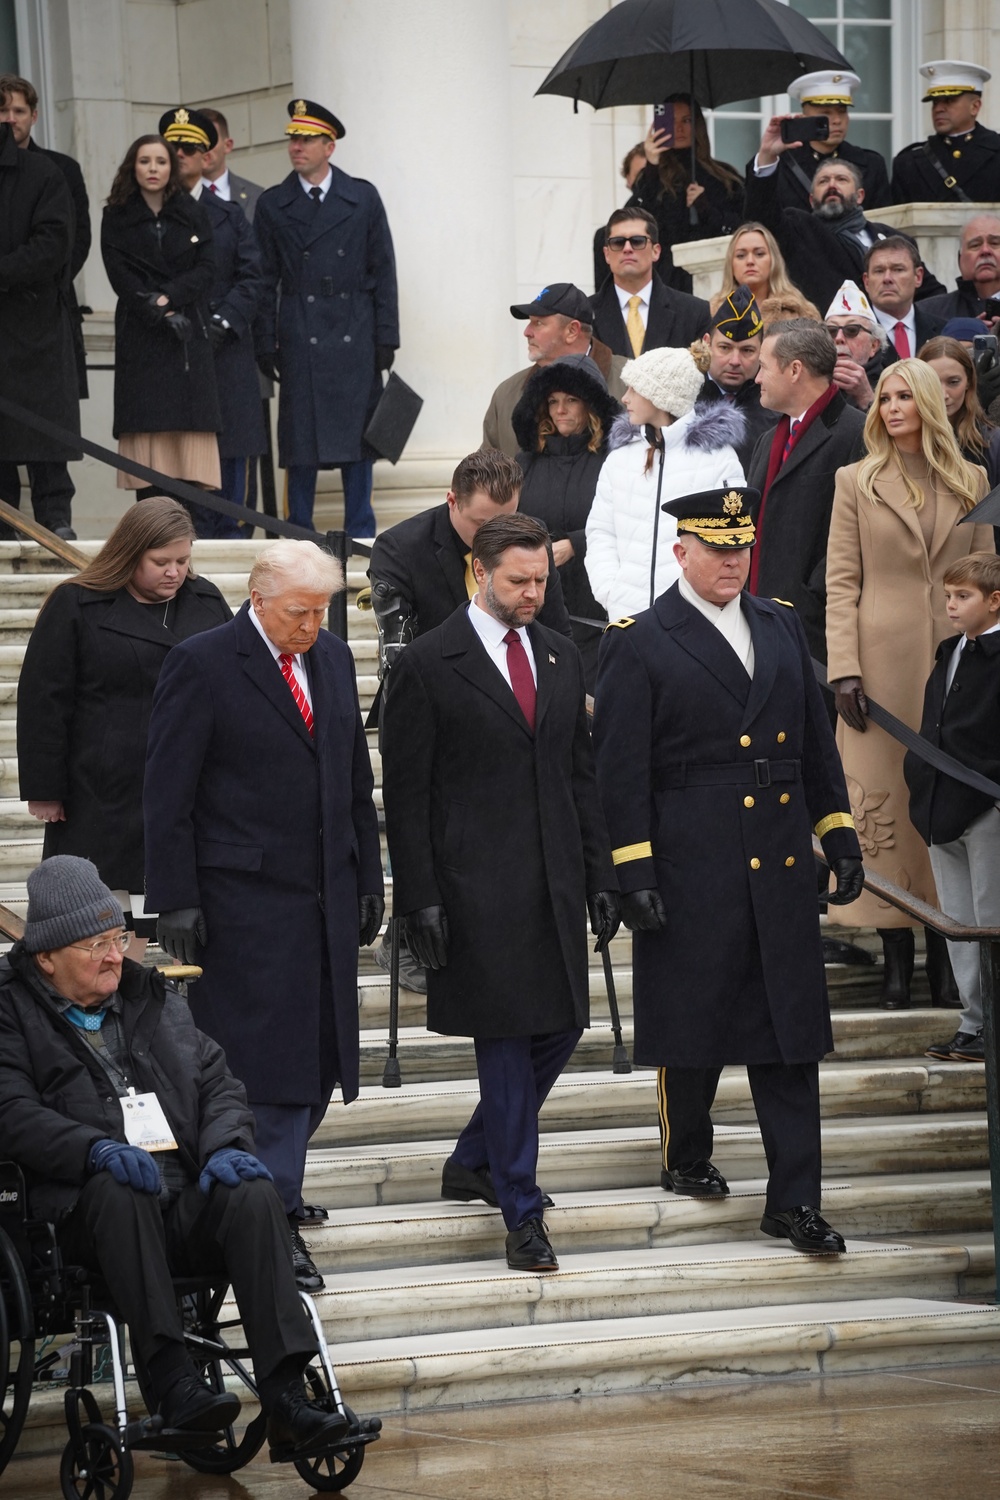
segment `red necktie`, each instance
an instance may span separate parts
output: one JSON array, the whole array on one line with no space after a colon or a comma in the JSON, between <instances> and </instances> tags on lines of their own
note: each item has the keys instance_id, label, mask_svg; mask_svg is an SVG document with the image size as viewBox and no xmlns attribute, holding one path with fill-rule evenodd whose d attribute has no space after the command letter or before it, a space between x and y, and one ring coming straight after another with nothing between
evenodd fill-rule
<instances>
[{"instance_id":1,"label":"red necktie","mask_svg":"<svg viewBox=\"0 0 1000 1500\"><path fill-rule=\"evenodd\" d=\"M290 689L310 735L314 735L314 723L313 714L306 697L294 674L293 665L293 655L286 653L281 653L278 659L281 671Z\"/></svg>"},{"instance_id":2,"label":"red necktie","mask_svg":"<svg viewBox=\"0 0 1000 1500\"><path fill-rule=\"evenodd\" d=\"M893 333L893 342L900 359L906 359L910 357L910 346L906 328L903 322L897 321L894 326Z\"/></svg>"},{"instance_id":3,"label":"red necktie","mask_svg":"<svg viewBox=\"0 0 1000 1500\"><path fill-rule=\"evenodd\" d=\"M801 419L796 419L791 422L788 437L785 444L782 456L782 465L786 462L793 447L800 427L802 424Z\"/></svg>"},{"instance_id":4,"label":"red necktie","mask_svg":"<svg viewBox=\"0 0 1000 1500\"><path fill-rule=\"evenodd\" d=\"M218 190L215 183L209 183L209 189L213 194L217 194Z\"/></svg>"},{"instance_id":5,"label":"red necktie","mask_svg":"<svg viewBox=\"0 0 1000 1500\"><path fill-rule=\"evenodd\" d=\"M507 665L513 692L532 733L535 727L536 693L535 684L525 650L517 631L511 628L503 638L507 648Z\"/></svg>"}]
</instances>

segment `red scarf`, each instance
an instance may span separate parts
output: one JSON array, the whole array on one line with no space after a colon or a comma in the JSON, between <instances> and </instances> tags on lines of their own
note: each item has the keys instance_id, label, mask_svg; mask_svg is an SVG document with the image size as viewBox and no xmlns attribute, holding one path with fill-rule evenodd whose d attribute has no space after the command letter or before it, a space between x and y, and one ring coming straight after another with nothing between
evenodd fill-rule
<instances>
[{"instance_id":1,"label":"red scarf","mask_svg":"<svg viewBox=\"0 0 1000 1500\"><path fill-rule=\"evenodd\" d=\"M784 450L789 436L791 417L785 413L776 426L772 439L767 472L756 521L756 541L753 549L748 586L750 593L757 595L760 563L760 549L765 508L770 489L784 461ZM826 391L808 408L799 425L792 443L793 450L814 420L818 418L835 397L839 388L832 382Z\"/></svg>"}]
</instances>

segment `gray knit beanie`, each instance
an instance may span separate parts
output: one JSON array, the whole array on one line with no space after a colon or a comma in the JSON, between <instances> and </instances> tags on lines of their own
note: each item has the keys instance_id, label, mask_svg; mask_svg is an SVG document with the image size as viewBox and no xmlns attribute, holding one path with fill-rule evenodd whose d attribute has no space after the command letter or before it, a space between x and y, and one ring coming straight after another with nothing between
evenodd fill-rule
<instances>
[{"instance_id":1,"label":"gray knit beanie","mask_svg":"<svg viewBox=\"0 0 1000 1500\"><path fill-rule=\"evenodd\" d=\"M53 950L125 925L124 915L119 902L102 880L94 863L84 858L67 855L58 855L45 860L27 876L28 908L23 942L29 953Z\"/></svg>"}]
</instances>

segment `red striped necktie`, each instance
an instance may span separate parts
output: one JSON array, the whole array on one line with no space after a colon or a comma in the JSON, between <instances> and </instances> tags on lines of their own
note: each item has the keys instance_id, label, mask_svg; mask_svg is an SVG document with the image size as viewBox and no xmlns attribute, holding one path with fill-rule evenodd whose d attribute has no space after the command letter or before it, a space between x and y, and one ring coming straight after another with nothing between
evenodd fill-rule
<instances>
[{"instance_id":1,"label":"red striped necktie","mask_svg":"<svg viewBox=\"0 0 1000 1500\"><path fill-rule=\"evenodd\" d=\"M310 735L314 735L314 721L313 714L308 701L302 689L295 676L293 668L294 658L292 654L282 653L278 658L280 669L298 707Z\"/></svg>"}]
</instances>

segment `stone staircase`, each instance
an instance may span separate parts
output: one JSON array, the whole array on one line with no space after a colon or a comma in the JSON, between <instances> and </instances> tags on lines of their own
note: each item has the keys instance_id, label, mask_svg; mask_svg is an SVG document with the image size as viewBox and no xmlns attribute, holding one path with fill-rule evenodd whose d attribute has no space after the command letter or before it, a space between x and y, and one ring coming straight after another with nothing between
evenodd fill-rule
<instances>
[{"instance_id":1,"label":"stone staircase","mask_svg":"<svg viewBox=\"0 0 1000 1500\"><path fill-rule=\"evenodd\" d=\"M366 950L360 960L362 1091L350 1109L334 1101L309 1153L307 1198L330 1207L329 1223L305 1232L327 1282L317 1299L348 1398L359 1410L389 1412L548 1395L649 1388L665 1385L1000 1359L1000 1310L995 1306L984 1070L976 1064L931 1061L923 1049L953 1028L950 1014L929 1009L918 957L917 1008L904 1013L877 1010L879 968L828 968L836 1051L822 1066L825 1211L848 1238L848 1255L830 1260L805 1257L759 1234L766 1167L744 1070L725 1070L716 1103L717 1160L733 1189L720 1203L674 1198L660 1191L654 1076L649 1069L616 1076L602 970L591 958L592 1025L543 1110L539 1179L556 1201L546 1217L562 1269L549 1277L508 1272L501 1216L484 1205L444 1203L439 1198L441 1166L478 1096L471 1041L427 1033L421 996L401 991L399 1054L403 1087L383 1090L389 983ZM25 877L41 855L40 829L17 799L14 723L18 669L35 611L60 574L46 554L29 544L2 543L0 555L0 900L23 907ZM254 543L199 542L194 560L236 606L242 598ZM373 617L352 607L348 618L363 707L377 688ZM58 1391L34 1399L25 1447L58 1443ZM627 1044L631 1042L630 936L622 932L611 951ZM351 565L350 594L365 584L363 568ZM875 951L872 933L848 934Z\"/></svg>"}]
</instances>

